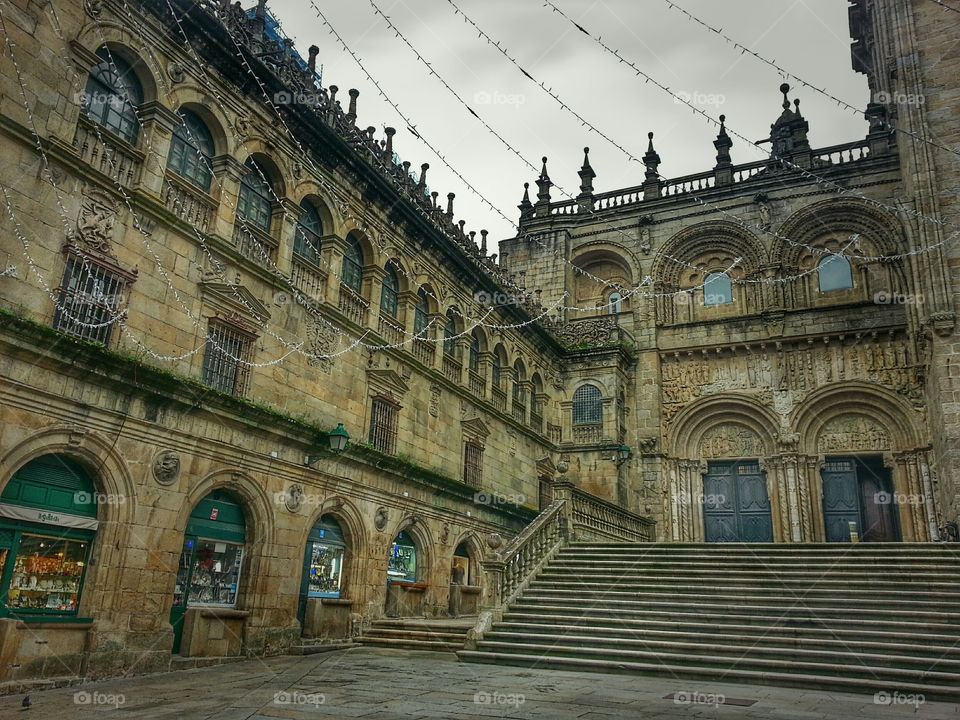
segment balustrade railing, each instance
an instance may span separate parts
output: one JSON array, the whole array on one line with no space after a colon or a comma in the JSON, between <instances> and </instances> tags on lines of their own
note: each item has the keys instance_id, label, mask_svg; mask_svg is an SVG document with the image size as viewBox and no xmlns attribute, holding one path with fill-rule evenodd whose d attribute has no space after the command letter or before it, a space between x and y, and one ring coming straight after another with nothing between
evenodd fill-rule
<instances>
[{"instance_id":1,"label":"balustrade railing","mask_svg":"<svg viewBox=\"0 0 960 720\"><path fill-rule=\"evenodd\" d=\"M254 227L248 223L243 223L238 219L234 227L233 240L235 246L243 256L257 264L266 267L276 263L276 241L267 233Z\"/></svg>"},{"instance_id":2,"label":"balustrade railing","mask_svg":"<svg viewBox=\"0 0 960 720\"><path fill-rule=\"evenodd\" d=\"M420 362L429 367L433 366L435 357L436 345L428 340L418 338L413 341L412 346L413 354Z\"/></svg>"},{"instance_id":3,"label":"balustrade railing","mask_svg":"<svg viewBox=\"0 0 960 720\"><path fill-rule=\"evenodd\" d=\"M572 524L574 535L578 540L594 540L609 539L632 542L652 542L654 538L655 523L651 520L625 510L612 503L575 488L572 492Z\"/></svg>"},{"instance_id":4,"label":"balustrade railing","mask_svg":"<svg viewBox=\"0 0 960 720\"><path fill-rule=\"evenodd\" d=\"M574 444L594 444L602 441L602 436L603 428L602 424L593 424L589 425L574 425L572 428L572 436Z\"/></svg>"},{"instance_id":5,"label":"balustrade railing","mask_svg":"<svg viewBox=\"0 0 960 720\"><path fill-rule=\"evenodd\" d=\"M506 410L506 392L495 385L492 389L491 402L497 410L504 411Z\"/></svg>"},{"instance_id":6,"label":"balustrade railing","mask_svg":"<svg viewBox=\"0 0 960 720\"><path fill-rule=\"evenodd\" d=\"M169 211L188 224L205 233L210 232L217 208L216 200L199 188L179 178L173 173L168 172L165 177L162 195L162 199L165 206Z\"/></svg>"},{"instance_id":7,"label":"balustrade railing","mask_svg":"<svg viewBox=\"0 0 960 720\"><path fill-rule=\"evenodd\" d=\"M618 507L614 504L578 489L571 482L561 481L553 484L553 500L529 525L502 549L481 563L484 574L484 597L482 611L474 628L468 633L467 647L472 648L501 616L505 608L518 597L536 576L555 556L564 545L572 540L613 540L627 542L652 542L655 538L655 522Z\"/></svg>"},{"instance_id":8,"label":"balustrade railing","mask_svg":"<svg viewBox=\"0 0 960 720\"><path fill-rule=\"evenodd\" d=\"M366 300L365 300L348 287L341 283L338 301L338 307L343 314L350 320L359 325L365 325L369 306Z\"/></svg>"},{"instance_id":9,"label":"balustrade railing","mask_svg":"<svg viewBox=\"0 0 960 720\"><path fill-rule=\"evenodd\" d=\"M80 160L108 176L121 185L129 186L139 181L144 159L143 153L103 128L96 126L87 116L81 115L78 122L73 141L73 147L79 156Z\"/></svg>"},{"instance_id":10,"label":"balustrade railing","mask_svg":"<svg viewBox=\"0 0 960 720\"><path fill-rule=\"evenodd\" d=\"M475 395L481 398L485 396L486 390L486 378L471 370L469 373L469 390Z\"/></svg>"},{"instance_id":11,"label":"balustrade railing","mask_svg":"<svg viewBox=\"0 0 960 720\"><path fill-rule=\"evenodd\" d=\"M399 345L403 340L403 328L397 320L391 317L381 314L379 318L378 325L379 332L389 345Z\"/></svg>"},{"instance_id":12,"label":"balustrade railing","mask_svg":"<svg viewBox=\"0 0 960 720\"><path fill-rule=\"evenodd\" d=\"M461 382L462 368L462 364L454 357L446 353L444 353L442 365L443 374L451 381L459 384Z\"/></svg>"},{"instance_id":13,"label":"balustrade railing","mask_svg":"<svg viewBox=\"0 0 960 720\"><path fill-rule=\"evenodd\" d=\"M327 273L308 261L294 254L292 266L291 281L303 294L318 302L325 301Z\"/></svg>"},{"instance_id":14,"label":"balustrade railing","mask_svg":"<svg viewBox=\"0 0 960 720\"><path fill-rule=\"evenodd\" d=\"M531 410L530 419L529 425L531 429L538 433L543 433L543 416L539 413Z\"/></svg>"},{"instance_id":15,"label":"balustrade railing","mask_svg":"<svg viewBox=\"0 0 960 720\"><path fill-rule=\"evenodd\" d=\"M525 421L526 408L522 404L514 403L511 407L511 413L514 419L521 423Z\"/></svg>"}]
</instances>

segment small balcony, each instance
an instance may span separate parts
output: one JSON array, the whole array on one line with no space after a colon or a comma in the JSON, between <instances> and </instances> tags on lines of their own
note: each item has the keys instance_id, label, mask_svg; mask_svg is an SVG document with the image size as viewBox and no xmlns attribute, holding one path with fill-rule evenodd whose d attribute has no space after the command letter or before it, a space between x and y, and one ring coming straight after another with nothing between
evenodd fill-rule
<instances>
[{"instance_id":1,"label":"small balcony","mask_svg":"<svg viewBox=\"0 0 960 720\"><path fill-rule=\"evenodd\" d=\"M200 188L171 172L166 172L162 195L162 199L165 206L172 214L203 233L210 233L218 206L216 200Z\"/></svg>"},{"instance_id":2,"label":"small balcony","mask_svg":"<svg viewBox=\"0 0 960 720\"><path fill-rule=\"evenodd\" d=\"M291 281L302 293L317 302L323 302L325 297L327 273L308 260L294 253L291 274Z\"/></svg>"},{"instance_id":3,"label":"small balcony","mask_svg":"<svg viewBox=\"0 0 960 720\"><path fill-rule=\"evenodd\" d=\"M442 366L443 374L450 380L458 384L461 382L462 370L462 365L454 356L444 353Z\"/></svg>"},{"instance_id":4,"label":"small balcony","mask_svg":"<svg viewBox=\"0 0 960 720\"><path fill-rule=\"evenodd\" d=\"M259 266L272 269L276 262L277 243L268 233L254 226L249 222L244 223L238 218L234 227L233 242L239 253Z\"/></svg>"},{"instance_id":5,"label":"small balcony","mask_svg":"<svg viewBox=\"0 0 960 720\"><path fill-rule=\"evenodd\" d=\"M491 402L496 409L500 411L506 411L506 392L502 389L496 386L494 386L492 390Z\"/></svg>"},{"instance_id":6,"label":"small balcony","mask_svg":"<svg viewBox=\"0 0 960 720\"><path fill-rule=\"evenodd\" d=\"M369 305L366 300L345 285L341 283L338 301L338 308L347 318L356 324L361 326L366 324L367 314Z\"/></svg>"},{"instance_id":7,"label":"small balcony","mask_svg":"<svg viewBox=\"0 0 960 720\"><path fill-rule=\"evenodd\" d=\"M478 397L481 398L485 397L486 391L486 382L485 378L472 370L469 373L469 388L471 392Z\"/></svg>"},{"instance_id":8,"label":"small balcony","mask_svg":"<svg viewBox=\"0 0 960 720\"><path fill-rule=\"evenodd\" d=\"M435 355L435 344L426 339L416 338L412 344L412 350L415 358L428 367L433 367Z\"/></svg>"},{"instance_id":9,"label":"small balcony","mask_svg":"<svg viewBox=\"0 0 960 720\"><path fill-rule=\"evenodd\" d=\"M403 341L403 327L396 319L381 313L378 323L378 329L379 333L389 345L400 345Z\"/></svg>"},{"instance_id":10,"label":"small balcony","mask_svg":"<svg viewBox=\"0 0 960 720\"><path fill-rule=\"evenodd\" d=\"M74 136L73 147L81 161L109 177L122 186L131 186L139 181L145 155L130 144L114 135L107 129L99 126L81 113Z\"/></svg>"},{"instance_id":11,"label":"small balcony","mask_svg":"<svg viewBox=\"0 0 960 720\"><path fill-rule=\"evenodd\" d=\"M543 434L543 415L536 411L531 410L530 417L529 427L539 434Z\"/></svg>"},{"instance_id":12,"label":"small balcony","mask_svg":"<svg viewBox=\"0 0 960 720\"><path fill-rule=\"evenodd\" d=\"M602 424L591 424L587 425L574 425L572 428L572 437L574 444L599 444L602 440L602 432L603 428Z\"/></svg>"}]
</instances>

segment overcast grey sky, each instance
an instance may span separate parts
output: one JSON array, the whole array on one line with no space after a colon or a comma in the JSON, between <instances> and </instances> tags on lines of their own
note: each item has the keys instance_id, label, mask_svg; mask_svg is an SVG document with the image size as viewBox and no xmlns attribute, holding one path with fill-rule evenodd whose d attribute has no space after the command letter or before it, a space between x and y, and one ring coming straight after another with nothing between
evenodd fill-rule
<instances>
[{"instance_id":1,"label":"overcast grey sky","mask_svg":"<svg viewBox=\"0 0 960 720\"><path fill-rule=\"evenodd\" d=\"M468 230L490 229L492 240L512 236L513 228L478 199L410 132L323 26L311 2L322 11L386 91L438 151L512 221L516 221L524 181L534 182L535 174L475 120L423 66L374 11L369 0L271 0L269 7L304 57L309 44L319 45L324 85L338 84L345 105L347 88L359 88L358 126L397 127L395 150L417 170L422 162L429 162L428 183L434 191L456 193L456 217L466 219ZM672 177L707 170L714 165L716 127L635 74L538 0L455 0L456 4L527 69L581 115L639 158L646 150L646 133L653 130L663 176ZM457 15L447 0L374 0L444 79L496 130L534 165L546 154L551 179L576 196L583 148L589 145L597 192L635 185L643 181L643 168L578 122L524 76ZM725 113L728 126L752 140L765 139L780 110L780 77L774 69L744 54L685 18L663 0L554 0L566 13L647 72L715 117ZM794 74L857 107L865 108L869 98L865 79L851 70L846 2L842 0L676 0L679 5ZM793 81L791 96L799 96L814 148L854 140L867 133L863 118ZM735 164L760 159L765 151L735 139L731 153ZM554 201L566 197L554 187Z\"/></svg>"}]
</instances>

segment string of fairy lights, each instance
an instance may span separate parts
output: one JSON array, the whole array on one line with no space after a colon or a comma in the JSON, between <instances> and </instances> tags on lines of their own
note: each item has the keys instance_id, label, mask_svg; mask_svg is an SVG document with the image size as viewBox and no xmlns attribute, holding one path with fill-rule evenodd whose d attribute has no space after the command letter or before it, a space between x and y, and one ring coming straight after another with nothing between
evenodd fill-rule
<instances>
[{"instance_id":1,"label":"string of fairy lights","mask_svg":"<svg viewBox=\"0 0 960 720\"><path fill-rule=\"evenodd\" d=\"M773 68L783 77L792 80L830 100L840 107L851 111L858 115L863 115L865 110L857 107L828 92L825 88L820 88L801 77L787 70L776 62L765 57L756 51L731 38L723 29L710 24L671 0L662 0L668 7L684 15L687 19L705 30L714 34L736 49L740 51L742 55L748 55ZM930 145L944 151L960 156L960 151L924 137L908 129L878 118L883 127L896 133L906 135L916 140ZM943 4L940 0L932 0L948 10L960 11Z\"/></svg>"},{"instance_id":2,"label":"string of fairy lights","mask_svg":"<svg viewBox=\"0 0 960 720\"><path fill-rule=\"evenodd\" d=\"M329 192L336 195L336 188L329 183L326 182L322 175L317 169L309 153L303 148L298 139L290 130L287 126L279 110L270 100L270 98L262 82L248 62L240 46L235 37L231 34L231 38L236 46L237 55L243 63L248 74L250 74L260 88L266 102L273 109L291 138L301 151L303 155L309 162L315 179ZM7 52L13 61L20 86L21 99L27 112L31 125L31 130L37 149L48 175L52 175L49 171L50 164L43 147L43 143L39 134L26 97L26 90L23 84L23 80L19 65L16 61L14 50L14 45L10 37L2 23L3 19L0 14L0 26L4 31ZM126 192L124 187L117 181L116 183L119 194L130 211L131 215L134 219L134 224L138 232L143 236L145 244L156 262L158 270L174 294L174 297L183 308L189 317L194 320L189 308L183 301L173 284L162 263L160 258L149 244L147 231L142 227L132 206L131 199ZM282 362L287 357L294 352L298 352L313 357L334 357L344 352L348 352L358 346L369 348L381 349L385 347L402 347L407 341L393 345L375 345L365 344L361 342L362 338L368 333L364 333L357 341L355 345L333 355L309 353L303 353L301 349L302 343L291 345L278 335L273 334L279 342L283 343L285 348L290 351L281 357L266 363L250 363L239 358L234 359L256 367L264 367ZM7 212L14 224L15 231L24 247L25 251L28 249L29 244L16 217L15 209L7 187L3 185L2 189ZM503 329L515 329L523 327L546 317L548 313L560 309L583 310L583 306L577 307L562 307L558 304L553 307L549 308L540 316L524 322L511 325L498 325L479 323L473 327L483 326L483 327ZM298 293L299 291L294 284L290 283L289 279L279 271L261 245L257 242L256 246L259 252L264 255L264 259L270 263L269 269L279 278L283 280L290 286L294 293ZM70 225L66 210L63 204L59 189L51 177L50 180L54 188L61 217L65 226L65 230L69 233L70 229ZM330 30L337 38L343 46L354 58L363 68L363 66L359 59L347 45L326 19L316 6L316 4L311 0L311 3L318 14ZM404 120L411 127L415 127L414 123L406 116L398 111L400 110L388 98L382 88L368 72L364 67L364 71L383 97L394 107ZM537 83L543 90L549 94L569 112L575 115L580 121L589 126L589 124L557 95L544 86L542 83ZM216 261L213 255L207 246L202 234L195 228L194 229L198 240L204 251L213 262L214 267L218 267L221 276L223 275L222 269ZM154 353L144 346L143 349L157 359L182 359L194 354L204 347L202 345L192 351L181 356L164 356ZM487 129L492 133L517 156L536 171L536 167L532 165L522 158L517 150L511 147L500 134L487 125ZM49 286L44 282L36 264L28 254L28 263L31 267L33 272L41 279L42 284L49 294L54 295L50 290ZM686 288L683 290L674 292L660 293L642 293L646 296L673 296L691 292L697 288ZM273 190L273 186L258 165L254 165L264 181L264 186L270 188L275 200L280 201ZM101 33L101 37L107 52L110 63L116 72L116 65L102 32L99 22L97 22L97 26ZM814 268L809 271L794 276L782 278L766 279L780 282L786 282L801 277L817 269ZM177 20L177 24L187 44L195 55L195 50L193 49L176 13L172 13ZM422 137L420 133L415 134L449 167L456 172L442 156ZM438 338L435 342L454 340L459 337L469 334L473 328L470 328L464 332L452 337ZM432 73L460 100L462 104L467 105L446 82L436 72ZM827 253L833 255L839 255L857 241L857 236L853 236L847 245L840 251ZM147 154L156 156L159 161L160 156L148 141ZM604 136L619 149L635 161L636 159L609 137ZM100 133L99 128L94 128L98 140L104 147L108 147ZM198 69L206 76L206 72L198 56L196 68L190 69ZM644 278L644 281L631 290L638 291L647 284L650 278ZM457 174L473 192L479 194L473 186L461 175ZM150 43L146 42L141 30L138 27L144 47L149 48L151 47ZM895 257L905 257L912 255L919 254L922 250L918 250ZM215 87L215 83L210 83L214 89L213 91L217 101L222 103L222 100L216 92ZM601 278L594 278L595 281L601 283L606 286L609 286L609 282ZM371 4L378 12L382 16L389 21L388 19L371 0ZM468 105L467 108L479 121L484 122ZM394 266L401 272L405 274L405 271L399 263L394 263ZM871 259L865 256L857 254L853 256L861 260ZM426 339L420 334L414 333L411 338ZM825 182L829 182L812 173L810 174L819 181ZM890 256L880 256L875 259L882 259L889 260L894 258ZM740 263L742 259L738 257L731 269ZM243 301L235 286L232 286L239 299ZM509 59L509 55L497 45L498 49ZM129 103L136 113L137 112L136 103ZM531 81L536 82L529 74L524 71L524 73ZM58 18L54 25L60 33ZM225 112L225 108L221 107L224 111L223 115L229 119L229 113ZM143 125L142 118L137 113L137 120ZM210 162L207 158L201 154L201 156L204 162ZM448 0L461 15L462 13L453 3ZM167 89L168 96L172 96L172 90ZM302 303L310 310L309 303ZM556 8L552 3L548 0L547 4ZM119 322L123 324L123 318L119 316ZM211 177L216 177L216 173L212 173L211 167ZM393 174L388 171L387 175L392 178ZM496 209L491 203L487 202L486 204ZM605 308L606 306L594 308L596 310ZM877 202L880 206L889 208L889 207ZM117 315L124 315L126 311L123 311ZM818 251L823 252L823 248L817 248ZM166 90L166 83L161 79ZM493 309L488 309L487 316ZM207 342L214 342L209 337ZM624 297L628 295L629 291L624 293ZM928 220L925 216L916 215ZM593 128L597 133L603 135L603 134ZM487 36L488 43L492 41ZM577 270L583 270L574 265ZM89 325L89 327L98 327L95 325ZM117 319L113 319L109 322L117 321ZM559 301L562 302L566 295ZM76 71L72 72L76 77ZM243 222L244 218L238 218ZM690 263L682 263L686 266ZM332 267L330 270L336 273ZM323 319L329 326L329 322ZM743 137L734 132L739 137ZM130 328L125 328L128 332ZM341 334L338 329L337 334ZM230 355L225 350L224 353ZM709 116L704 115L710 120ZM170 0L167 0L169 6ZM505 217L498 211L501 216ZM340 279L339 275L335 276ZM55 8L53 11L55 16ZM558 187L563 192L562 188Z\"/></svg>"}]
</instances>

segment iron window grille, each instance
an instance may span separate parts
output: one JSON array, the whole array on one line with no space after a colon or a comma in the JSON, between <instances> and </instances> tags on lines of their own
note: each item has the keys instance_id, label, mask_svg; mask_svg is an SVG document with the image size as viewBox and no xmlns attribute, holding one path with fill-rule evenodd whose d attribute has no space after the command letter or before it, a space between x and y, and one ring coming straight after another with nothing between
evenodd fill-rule
<instances>
[{"instance_id":1,"label":"iron window grille","mask_svg":"<svg viewBox=\"0 0 960 720\"><path fill-rule=\"evenodd\" d=\"M62 283L58 293L58 300L53 322L53 328L85 340L109 346L115 321L120 314L124 296L129 279L96 262L91 257L70 252L68 256Z\"/></svg>"},{"instance_id":2,"label":"iron window grille","mask_svg":"<svg viewBox=\"0 0 960 720\"><path fill-rule=\"evenodd\" d=\"M211 322L209 326L203 364L203 383L213 388L230 395L241 396L245 394L249 377L250 359L253 341L253 336L241 330L219 322Z\"/></svg>"},{"instance_id":3,"label":"iron window grille","mask_svg":"<svg viewBox=\"0 0 960 720\"><path fill-rule=\"evenodd\" d=\"M374 398L372 402L369 436L369 442L376 449L385 454L391 455L395 453L398 427L399 406L394 403L383 398Z\"/></svg>"},{"instance_id":4,"label":"iron window grille","mask_svg":"<svg viewBox=\"0 0 960 720\"><path fill-rule=\"evenodd\" d=\"M602 423L602 398L600 390L594 385L584 385L575 392L573 398L573 425L598 425Z\"/></svg>"},{"instance_id":5,"label":"iron window grille","mask_svg":"<svg viewBox=\"0 0 960 720\"><path fill-rule=\"evenodd\" d=\"M481 444L474 442L467 442L465 445L464 458L464 468L463 475L465 484L475 488L480 488L482 480L482 459L484 448Z\"/></svg>"}]
</instances>

